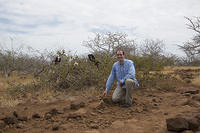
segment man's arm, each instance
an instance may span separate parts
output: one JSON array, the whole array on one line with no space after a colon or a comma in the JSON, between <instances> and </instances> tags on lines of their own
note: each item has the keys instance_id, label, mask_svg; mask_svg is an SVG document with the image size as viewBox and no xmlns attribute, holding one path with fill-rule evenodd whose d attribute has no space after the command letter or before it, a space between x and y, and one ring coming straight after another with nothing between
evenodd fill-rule
<instances>
[{"instance_id":1,"label":"man's arm","mask_svg":"<svg viewBox=\"0 0 200 133\"><path fill-rule=\"evenodd\" d=\"M128 70L128 74L126 74L124 78L120 81L120 84L123 85L125 84L126 79L130 79L129 78L134 80L137 87L139 87L139 84L136 78L135 77L135 70L134 63L132 62L127 65L129 65L128 68L129 66Z\"/></svg>"},{"instance_id":2,"label":"man's arm","mask_svg":"<svg viewBox=\"0 0 200 133\"><path fill-rule=\"evenodd\" d=\"M128 72L122 80L120 80L120 83L123 84L125 83L126 79L130 78L131 79L135 79L135 68L133 63L134 62L128 64Z\"/></svg>"},{"instance_id":3,"label":"man's arm","mask_svg":"<svg viewBox=\"0 0 200 133\"><path fill-rule=\"evenodd\" d=\"M107 94L109 90L114 82L115 78L116 80L115 71L115 66L113 65L111 72L109 76L106 84L106 88L104 94L106 92Z\"/></svg>"}]
</instances>

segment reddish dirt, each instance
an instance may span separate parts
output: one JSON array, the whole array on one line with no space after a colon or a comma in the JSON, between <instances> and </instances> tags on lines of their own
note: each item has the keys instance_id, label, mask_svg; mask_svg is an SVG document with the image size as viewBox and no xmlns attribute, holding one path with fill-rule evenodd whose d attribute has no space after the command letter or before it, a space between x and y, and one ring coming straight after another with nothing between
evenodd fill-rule
<instances>
[{"instance_id":1,"label":"reddish dirt","mask_svg":"<svg viewBox=\"0 0 200 133\"><path fill-rule=\"evenodd\" d=\"M0 128L0 132L11 133L21 133L25 132L34 133L46 132L51 133L55 132L64 133L112 133L110 132L119 133L170 133L166 127L166 119L173 117L180 114L182 115L192 113L200 112L200 95L199 88L190 86L191 87L180 87L173 89L166 90L158 89L138 89L134 92L133 97L133 106L129 108L124 108L119 104L113 104L111 101L111 94L102 100L101 101L100 95L94 95L87 93L83 91L77 92L73 95L69 94L63 95L58 96L44 103L39 102L36 97L25 101L21 103L14 107L0 107L0 119L10 116L11 117L15 117L14 124L7 124L4 128ZM0 120L0 127L3 122L3 120ZM14 116L12 115L15 110ZM25 118L21 120L19 118Z\"/></svg>"}]
</instances>

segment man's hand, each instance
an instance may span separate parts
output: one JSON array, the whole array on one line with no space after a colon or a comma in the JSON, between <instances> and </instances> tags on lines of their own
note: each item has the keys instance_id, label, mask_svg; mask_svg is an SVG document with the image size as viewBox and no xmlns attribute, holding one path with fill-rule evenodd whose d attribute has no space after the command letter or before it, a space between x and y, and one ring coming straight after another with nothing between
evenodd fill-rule
<instances>
[{"instance_id":1,"label":"man's hand","mask_svg":"<svg viewBox=\"0 0 200 133\"><path fill-rule=\"evenodd\" d=\"M103 96L106 96L107 95L107 91L105 90L103 94Z\"/></svg>"},{"instance_id":2,"label":"man's hand","mask_svg":"<svg viewBox=\"0 0 200 133\"><path fill-rule=\"evenodd\" d=\"M120 84L120 88L121 87L125 84L121 82L120 82L119 86Z\"/></svg>"}]
</instances>

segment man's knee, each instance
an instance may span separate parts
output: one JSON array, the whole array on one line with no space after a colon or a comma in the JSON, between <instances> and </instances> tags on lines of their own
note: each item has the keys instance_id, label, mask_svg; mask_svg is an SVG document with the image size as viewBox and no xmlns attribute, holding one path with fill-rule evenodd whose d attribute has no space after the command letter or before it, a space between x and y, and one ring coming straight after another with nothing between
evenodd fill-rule
<instances>
[{"instance_id":1,"label":"man's knee","mask_svg":"<svg viewBox=\"0 0 200 133\"><path fill-rule=\"evenodd\" d=\"M126 79L125 84L127 86L134 85L136 83L131 79Z\"/></svg>"},{"instance_id":2,"label":"man's knee","mask_svg":"<svg viewBox=\"0 0 200 133\"><path fill-rule=\"evenodd\" d=\"M112 96L112 101L115 103L119 102L119 98L115 96Z\"/></svg>"}]
</instances>

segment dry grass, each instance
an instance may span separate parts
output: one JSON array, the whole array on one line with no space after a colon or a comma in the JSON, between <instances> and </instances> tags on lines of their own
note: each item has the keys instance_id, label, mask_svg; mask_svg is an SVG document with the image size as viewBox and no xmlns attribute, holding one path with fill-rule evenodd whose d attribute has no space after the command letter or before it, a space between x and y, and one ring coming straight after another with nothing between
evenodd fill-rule
<instances>
[{"instance_id":1,"label":"dry grass","mask_svg":"<svg viewBox=\"0 0 200 133\"><path fill-rule=\"evenodd\" d=\"M36 99L40 102L46 102L46 101L55 99L58 96L62 96L70 94L76 95L83 95L81 96L87 97L102 95L103 90L98 89L94 89L95 87L88 88L87 91L82 90L81 94L80 93L80 91L78 92L74 90L69 90L65 93L47 88L44 88L40 89L36 92L28 92L23 96L19 95L21 96L17 97L18 93L14 94L15 97L14 97L8 93L8 88L13 88L11 87L15 86L19 84L23 84L26 85L31 84L34 79L31 75L23 76L12 75L12 76L7 78L1 77L0 78L0 106L14 106L20 103L22 100L27 99ZM186 67L181 66L179 67L165 67L163 71L161 71L161 73L166 75L170 73L172 74L171 75L175 77L179 80L183 80L181 78L181 75L177 75L171 73L175 72L177 70L186 70L188 69L193 70L200 69L200 67ZM190 85L191 84L198 86L200 86L200 73L198 72L194 72L190 71L189 74L193 74L195 76L194 79L190 79L191 81ZM150 73L154 73L156 72L152 72Z\"/></svg>"},{"instance_id":2,"label":"dry grass","mask_svg":"<svg viewBox=\"0 0 200 133\"><path fill-rule=\"evenodd\" d=\"M198 66L173 66L175 67L171 66L166 66L165 68L164 66L164 71L169 71L182 70L192 69L193 70L200 69L200 67Z\"/></svg>"},{"instance_id":3,"label":"dry grass","mask_svg":"<svg viewBox=\"0 0 200 133\"><path fill-rule=\"evenodd\" d=\"M166 66L162 72L163 74L167 74L172 73L177 70L200 70L200 67L196 66L182 66L170 67L168 66L167 68ZM195 76L194 79L191 79L191 84L195 85L196 86L200 86L200 72L192 72L192 71L187 74L193 74ZM178 75L175 76L175 77L180 80L181 80L181 77Z\"/></svg>"},{"instance_id":4,"label":"dry grass","mask_svg":"<svg viewBox=\"0 0 200 133\"><path fill-rule=\"evenodd\" d=\"M12 87L17 85L20 84L26 85L32 83L30 82L34 81L34 79L31 75L21 76L17 76L17 74L13 74L13 75L7 78L6 78L2 76L0 76L0 106L14 106L18 104L19 102L20 104L20 100L15 98L10 95L9 94L8 92L9 88L13 88Z\"/></svg>"},{"instance_id":5,"label":"dry grass","mask_svg":"<svg viewBox=\"0 0 200 133\"><path fill-rule=\"evenodd\" d=\"M198 76L194 79L192 80L192 84L200 87L200 75Z\"/></svg>"},{"instance_id":6,"label":"dry grass","mask_svg":"<svg viewBox=\"0 0 200 133\"><path fill-rule=\"evenodd\" d=\"M13 107L20 103L20 100L16 99L9 98L1 97L0 98L0 106L3 107Z\"/></svg>"},{"instance_id":7,"label":"dry grass","mask_svg":"<svg viewBox=\"0 0 200 133\"><path fill-rule=\"evenodd\" d=\"M177 74L173 73L178 70L200 70L200 67L194 66L176 66L174 67L168 66L164 68L162 72L161 70L159 73L161 73L165 75L169 74L178 80L185 82L186 82L188 81L184 81L182 78L182 76L185 75L190 74L194 76L193 79L185 79L187 80L191 80L191 84L197 86L199 86L200 88L200 72L194 71L190 71L181 73L184 74L182 75ZM151 71L150 74L154 74L157 73L157 71Z\"/></svg>"},{"instance_id":8,"label":"dry grass","mask_svg":"<svg viewBox=\"0 0 200 133\"><path fill-rule=\"evenodd\" d=\"M11 76L7 78L1 76L0 79L0 91L3 90L7 89L8 88L18 84L23 84L25 85L30 83L35 80L34 79L31 75L24 76L20 76L14 75L12 76Z\"/></svg>"}]
</instances>

